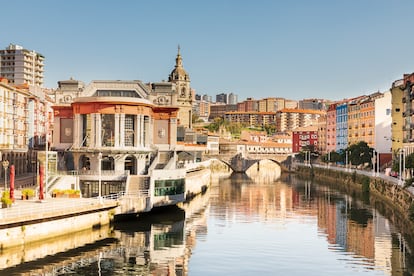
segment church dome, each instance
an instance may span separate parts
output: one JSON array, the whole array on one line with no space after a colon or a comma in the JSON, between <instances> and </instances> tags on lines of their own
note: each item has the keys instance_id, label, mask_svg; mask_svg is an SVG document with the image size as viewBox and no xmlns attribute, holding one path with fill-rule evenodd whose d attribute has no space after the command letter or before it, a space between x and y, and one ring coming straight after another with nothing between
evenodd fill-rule
<instances>
[{"instance_id":1,"label":"church dome","mask_svg":"<svg viewBox=\"0 0 414 276\"><path fill-rule=\"evenodd\" d=\"M188 74L185 70L182 65L182 58L180 52L180 47L178 47L178 51L176 59L176 63L175 67L172 71L169 76L169 81L172 82L185 80L183 81L190 81L189 75Z\"/></svg>"}]
</instances>

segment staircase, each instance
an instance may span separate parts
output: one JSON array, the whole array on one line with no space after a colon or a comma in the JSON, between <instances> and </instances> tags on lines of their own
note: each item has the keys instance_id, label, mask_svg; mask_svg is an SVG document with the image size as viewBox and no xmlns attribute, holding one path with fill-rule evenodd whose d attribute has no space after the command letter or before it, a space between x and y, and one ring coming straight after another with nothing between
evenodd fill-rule
<instances>
[{"instance_id":1,"label":"staircase","mask_svg":"<svg viewBox=\"0 0 414 276\"><path fill-rule=\"evenodd\" d=\"M127 187L126 190L126 194L131 195L148 195L148 192L150 184L150 178L148 177L137 175L130 175L128 179Z\"/></svg>"}]
</instances>

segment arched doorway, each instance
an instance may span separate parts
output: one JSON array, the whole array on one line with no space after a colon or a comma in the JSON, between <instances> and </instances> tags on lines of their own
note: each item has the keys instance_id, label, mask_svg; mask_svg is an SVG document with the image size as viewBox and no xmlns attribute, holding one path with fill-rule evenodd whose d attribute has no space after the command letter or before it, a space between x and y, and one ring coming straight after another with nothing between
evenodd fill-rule
<instances>
[{"instance_id":1,"label":"arched doorway","mask_svg":"<svg viewBox=\"0 0 414 276\"><path fill-rule=\"evenodd\" d=\"M130 155L125 158L124 167L125 171L129 171L129 174L132 175L136 175L136 163L137 165L136 157L131 155Z\"/></svg>"},{"instance_id":2,"label":"arched doorway","mask_svg":"<svg viewBox=\"0 0 414 276\"><path fill-rule=\"evenodd\" d=\"M101 170L106 171L114 171L115 169L115 161L113 157L111 156L103 156L101 163Z\"/></svg>"},{"instance_id":3,"label":"arched doorway","mask_svg":"<svg viewBox=\"0 0 414 276\"><path fill-rule=\"evenodd\" d=\"M79 163L79 167L83 170L90 170L90 161L89 157L85 156L86 155L81 155L80 158Z\"/></svg>"}]
</instances>

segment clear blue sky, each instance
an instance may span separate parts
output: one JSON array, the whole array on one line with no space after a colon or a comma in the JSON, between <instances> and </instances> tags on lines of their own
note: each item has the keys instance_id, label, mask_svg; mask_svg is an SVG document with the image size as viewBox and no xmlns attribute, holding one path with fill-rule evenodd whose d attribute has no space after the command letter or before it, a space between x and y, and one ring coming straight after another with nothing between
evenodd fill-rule
<instances>
[{"instance_id":1,"label":"clear blue sky","mask_svg":"<svg viewBox=\"0 0 414 276\"><path fill-rule=\"evenodd\" d=\"M88 83L92 80L129 80L138 79L144 82L155 82L166 80L174 66L178 43L180 44L184 67L190 75L192 88L199 94L237 93L240 101L250 96L256 99L267 97L284 97L289 99L322 98L337 100L389 89L393 81L414 70L412 55L414 40L412 33L414 4L412 0L276 0L246 1L242 0L178 1L164 1L54 0L35 1L2 1L2 27L0 31L0 48L4 49L11 43L42 53L45 57L45 87L57 88L57 81L74 78Z\"/></svg>"}]
</instances>

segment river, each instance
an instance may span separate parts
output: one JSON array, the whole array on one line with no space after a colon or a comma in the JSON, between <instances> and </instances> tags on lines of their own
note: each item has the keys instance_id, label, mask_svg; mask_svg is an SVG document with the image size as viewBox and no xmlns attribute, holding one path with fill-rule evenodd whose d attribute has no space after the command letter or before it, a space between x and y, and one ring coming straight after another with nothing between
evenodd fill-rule
<instances>
[{"instance_id":1,"label":"river","mask_svg":"<svg viewBox=\"0 0 414 276\"><path fill-rule=\"evenodd\" d=\"M367 198L355 195L347 195L328 185L290 175L284 175L280 178L280 170L262 167L259 171L255 169L247 175L234 175L228 178L214 178L211 187L202 195L198 196L188 203L173 208L161 209L133 220L118 222L113 225L77 233L69 236L3 251L0 256L0 275L335 275L411 275L414 271L414 259L411 253L412 234L404 234L390 222L396 220L395 215L388 219L386 214L394 212L381 204L377 209L370 205Z\"/></svg>"}]
</instances>

